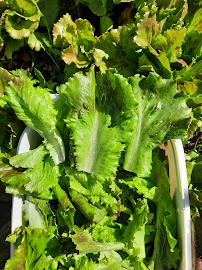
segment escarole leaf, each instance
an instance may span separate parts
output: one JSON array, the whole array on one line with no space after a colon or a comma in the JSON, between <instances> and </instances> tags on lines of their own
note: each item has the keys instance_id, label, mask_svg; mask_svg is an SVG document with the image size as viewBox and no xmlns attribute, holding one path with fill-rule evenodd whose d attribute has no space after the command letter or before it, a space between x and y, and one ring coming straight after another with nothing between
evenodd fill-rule
<instances>
[{"instance_id":1,"label":"escarole leaf","mask_svg":"<svg viewBox=\"0 0 202 270\"><path fill-rule=\"evenodd\" d=\"M147 78L143 79L138 83L138 75L129 78L129 82L132 86L137 99L139 103L137 110L135 112L137 116L132 137L126 148L124 164L124 169L135 173L140 177L146 177L150 174L152 159L152 150L159 145L165 140L165 136L170 133L170 135L175 128L175 124L180 121L188 118L191 110L187 106L184 97L177 97L177 88L176 83L172 80L163 79L155 73L151 73ZM189 122L182 128L185 134ZM182 132L179 134L173 134L177 137L183 134Z\"/></svg>"},{"instance_id":2,"label":"escarole leaf","mask_svg":"<svg viewBox=\"0 0 202 270\"><path fill-rule=\"evenodd\" d=\"M6 98L10 105L14 110L19 119L23 121L26 125L38 132L44 139L45 144L51 155L56 165L65 160L65 151L62 139L56 127L56 117L57 113L53 106L50 95L48 91L39 87L35 88L32 81L25 77L14 79L7 88L6 93Z\"/></svg>"}]
</instances>

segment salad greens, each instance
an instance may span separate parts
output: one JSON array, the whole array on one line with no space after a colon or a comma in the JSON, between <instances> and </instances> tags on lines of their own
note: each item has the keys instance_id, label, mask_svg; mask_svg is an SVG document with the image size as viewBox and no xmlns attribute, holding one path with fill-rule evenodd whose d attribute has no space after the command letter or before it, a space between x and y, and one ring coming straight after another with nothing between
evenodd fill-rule
<instances>
[{"instance_id":1,"label":"salad greens","mask_svg":"<svg viewBox=\"0 0 202 270\"><path fill-rule=\"evenodd\" d=\"M168 1L150 0L123 1L119 0L50 0L2 0L0 5L0 179L6 193L23 196L23 224L8 236L6 240L14 244L14 255L5 262L4 269L37 270L88 270L112 270L131 269L148 270L177 269L181 258L181 248L178 240L175 207L169 192L168 163L164 153L158 146L171 139L181 138L188 144L194 132L202 133L202 97L201 78L202 74L201 53L201 22L202 2L187 0ZM186 155L187 161L192 214L196 223L201 216L201 151L199 147ZM16 155L16 149L21 133L26 125L41 136L41 141L38 146L28 152ZM57 93L57 100L53 102L50 93Z\"/></svg>"}]
</instances>

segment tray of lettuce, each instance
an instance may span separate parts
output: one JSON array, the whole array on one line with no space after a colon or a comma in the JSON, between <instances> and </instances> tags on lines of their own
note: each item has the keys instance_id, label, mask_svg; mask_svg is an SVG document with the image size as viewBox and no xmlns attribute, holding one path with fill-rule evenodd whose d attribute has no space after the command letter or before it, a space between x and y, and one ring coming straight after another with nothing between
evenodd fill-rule
<instances>
[{"instance_id":1,"label":"tray of lettuce","mask_svg":"<svg viewBox=\"0 0 202 270\"><path fill-rule=\"evenodd\" d=\"M189 123L190 110L187 106L184 97L177 92L176 82L169 79L163 79L154 72L147 77L137 75L126 78L112 69L104 73L95 71L93 66L88 73L77 72L58 88L57 100L53 102L47 89L34 86L34 81L24 76L12 78L7 87L4 98L14 110L18 118L28 126L21 137L27 136L28 146L20 140L19 146L25 149L9 159L9 164L4 166L1 180L5 183L7 192L22 196L22 206L17 213L22 216L22 226L16 228L7 239L14 245L13 257L5 264L5 269L14 269L20 263L26 269L172 269L176 269L182 259L182 247L177 238L177 219L175 202L171 199L168 172L168 162L164 152L157 147L171 139L179 138L187 131L183 127L177 128L180 122Z\"/></svg>"}]
</instances>

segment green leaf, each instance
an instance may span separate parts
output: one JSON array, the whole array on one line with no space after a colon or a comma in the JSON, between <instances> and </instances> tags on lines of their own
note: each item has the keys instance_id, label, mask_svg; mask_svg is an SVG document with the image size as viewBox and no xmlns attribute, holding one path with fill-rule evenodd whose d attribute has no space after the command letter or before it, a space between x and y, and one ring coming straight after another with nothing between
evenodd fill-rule
<instances>
[{"instance_id":1,"label":"green leaf","mask_svg":"<svg viewBox=\"0 0 202 270\"><path fill-rule=\"evenodd\" d=\"M130 189L134 189L138 194L142 194L145 198L152 200L156 202L159 200L159 193L157 187L152 184L152 183L147 180L137 177L133 177L135 178L126 178L118 181L120 181L120 182L125 184L125 185L129 186Z\"/></svg>"},{"instance_id":2,"label":"green leaf","mask_svg":"<svg viewBox=\"0 0 202 270\"><path fill-rule=\"evenodd\" d=\"M4 55L8 60L12 59L13 53L19 50L24 44L24 39L20 40L15 40L11 38L8 36L9 37L5 38L5 51Z\"/></svg>"},{"instance_id":3,"label":"green leaf","mask_svg":"<svg viewBox=\"0 0 202 270\"><path fill-rule=\"evenodd\" d=\"M95 106L95 75L94 68L93 66L85 76L82 72L78 72L73 75L65 84L61 85L58 89L59 95L59 99L64 100L64 103L73 110L76 110L77 112L81 111L86 108L93 109ZM57 100L56 103L57 105Z\"/></svg>"},{"instance_id":4,"label":"green leaf","mask_svg":"<svg viewBox=\"0 0 202 270\"><path fill-rule=\"evenodd\" d=\"M145 13L143 18L140 21L137 26L138 26L137 33L135 37L134 38L134 42L138 44L137 45L143 48L146 48L150 46L153 41L154 41L158 34L160 34L162 30L162 22L159 23L156 18L156 14L151 17L148 16L150 15L149 13Z\"/></svg>"},{"instance_id":5,"label":"green leaf","mask_svg":"<svg viewBox=\"0 0 202 270\"><path fill-rule=\"evenodd\" d=\"M58 231L58 227L56 223L56 218L52 210L51 209L49 202L46 200L38 199L30 197L27 196L24 202L22 210L23 212L23 224L27 224L28 221L29 227L31 229L40 228L49 231L49 233L57 233Z\"/></svg>"},{"instance_id":6,"label":"green leaf","mask_svg":"<svg viewBox=\"0 0 202 270\"><path fill-rule=\"evenodd\" d=\"M44 34L40 33L39 33L35 31L35 32L31 34L28 38L27 42L31 49L34 50L38 51L42 48L44 48L42 42L42 35Z\"/></svg>"},{"instance_id":7,"label":"green leaf","mask_svg":"<svg viewBox=\"0 0 202 270\"><path fill-rule=\"evenodd\" d=\"M11 9L15 11L18 15L23 17L32 21L36 21L39 20L40 16L40 13L37 4L32 0L11 0L13 1L9 1L9 3L11 7Z\"/></svg>"},{"instance_id":8,"label":"green leaf","mask_svg":"<svg viewBox=\"0 0 202 270\"><path fill-rule=\"evenodd\" d=\"M7 85L9 84L7 83L13 79L12 73L11 75L6 69L5 69L1 67L0 68L0 96L3 96Z\"/></svg>"},{"instance_id":9,"label":"green leaf","mask_svg":"<svg viewBox=\"0 0 202 270\"><path fill-rule=\"evenodd\" d=\"M149 211L148 204L147 206L147 202L144 198L144 200L138 200L134 207L134 212L130 218L127 226L124 232L124 241L126 245L125 247L125 251L131 256L137 257L138 259L136 260L141 260L146 257L145 248L145 239L144 241L145 235L145 225L147 222L147 214Z\"/></svg>"},{"instance_id":10,"label":"green leaf","mask_svg":"<svg viewBox=\"0 0 202 270\"><path fill-rule=\"evenodd\" d=\"M51 267L51 264L55 261L54 258L57 253L55 252L56 250L60 251L60 245L58 239L56 238L50 233L46 231L39 228L34 229L30 230L24 227L20 227L13 232L7 239L7 241L16 242L18 248L14 250L14 256L8 260L5 266L5 270L12 270L16 269L25 270L31 269L35 270L40 269L54 269L46 267Z\"/></svg>"},{"instance_id":11,"label":"green leaf","mask_svg":"<svg viewBox=\"0 0 202 270\"><path fill-rule=\"evenodd\" d=\"M28 19L27 18L20 15L13 11L7 11L6 13L5 28L11 38L16 39L22 39L28 37L38 28L40 15L39 14L38 19L37 21L33 21ZM17 17L20 22L17 21L16 18Z\"/></svg>"},{"instance_id":12,"label":"green leaf","mask_svg":"<svg viewBox=\"0 0 202 270\"><path fill-rule=\"evenodd\" d=\"M54 46L58 47L62 47L62 54L61 56L65 63L69 65L74 62L78 68L86 67L92 62L93 58L93 53L96 39L94 36L92 25L86 20L81 19L77 19L74 24L71 18L71 16L67 13L54 25L53 30L53 42Z\"/></svg>"},{"instance_id":13,"label":"green leaf","mask_svg":"<svg viewBox=\"0 0 202 270\"><path fill-rule=\"evenodd\" d=\"M186 28L182 28L178 30L171 29L173 30L168 30L161 35L158 35L155 40L153 44L153 47L165 53L167 58L169 59L170 63L178 61L178 59L181 55L181 47L185 37L186 33Z\"/></svg>"},{"instance_id":14,"label":"green leaf","mask_svg":"<svg viewBox=\"0 0 202 270\"><path fill-rule=\"evenodd\" d=\"M69 189L70 194L72 202L73 202L84 216L89 220L96 223L100 222L106 215L107 214L105 209L104 208L102 209L96 207L88 202L88 200L81 194L76 191L72 190Z\"/></svg>"},{"instance_id":15,"label":"green leaf","mask_svg":"<svg viewBox=\"0 0 202 270\"><path fill-rule=\"evenodd\" d=\"M109 127L111 124L110 116L95 110L95 111L86 112L82 114L79 118L73 118L69 121L68 126L72 133L71 138L74 143L74 153L76 160L76 166L78 170L83 171L94 174L94 175L107 177L115 174L119 163L120 154L124 147L119 141L118 135L118 131L116 127L112 128Z\"/></svg>"},{"instance_id":16,"label":"green leaf","mask_svg":"<svg viewBox=\"0 0 202 270\"><path fill-rule=\"evenodd\" d=\"M112 190L112 194L109 194L108 189L104 186L105 185L96 178L92 177L92 175L81 172L78 172L77 170L66 167L65 170L66 171L66 175L68 178L68 186L70 189L75 191L83 195L93 204L100 207L107 206L107 208L112 208L112 211L118 211L117 207L118 201L112 196L116 196Z\"/></svg>"},{"instance_id":17,"label":"green leaf","mask_svg":"<svg viewBox=\"0 0 202 270\"><path fill-rule=\"evenodd\" d=\"M176 139L177 135L180 136L184 133L176 134L172 134L176 129L171 127L176 125L175 124L189 118L190 110L187 106L184 98L176 96L177 92L177 88L176 83L172 80L163 79L155 73L151 73L147 78L143 79L138 84L138 75L129 79L129 83L133 86L134 92L139 103L139 105L135 112L137 116L131 141L129 143L126 148L124 164L124 169L135 173L140 177L146 177L150 174L152 158L152 150L163 142L164 142L166 136L170 131L169 140L173 135ZM188 123L181 129L186 131Z\"/></svg>"},{"instance_id":18,"label":"green leaf","mask_svg":"<svg viewBox=\"0 0 202 270\"><path fill-rule=\"evenodd\" d=\"M43 26L47 27L49 31L51 31L54 23L56 22L57 15L61 8L58 3L58 0L50 0L52 1L44 0L39 0L37 3L38 6L43 15L40 21L40 25Z\"/></svg>"},{"instance_id":19,"label":"green leaf","mask_svg":"<svg viewBox=\"0 0 202 270\"><path fill-rule=\"evenodd\" d=\"M56 128L56 115L57 113L54 108L50 96L49 92L39 87L35 89L32 81L25 77L17 78L7 87L7 100L13 109L20 120L24 121L25 124L39 133L44 139L45 144L51 155L56 165L57 164L63 162L65 159L65 152L63 142L57 129Z\"/></svg>"},{"instance_id":20,"label":"green leaf","mask_svg":"<svg viewBox=\"0 0 202 270\"><path fill-rule=\"evenodd\" d=\"M57 185L58 181L58 177L60 176L58 167L54 165L50 157L49 157L43 162L41 162L36 166L32 169L29 169L23 172L13 170L13 168L8 166L4 166L0 172L1 174L1 181L5 183L10 186L19 188L24 187L25 191L25 192L38 195L50 196L50 192L49 189Z\"/></svg>"},{"instance_id":21,"label":"green leaf","mask_svg":"<svg viewBox=\"0 0 202 270\"><path fill-rule=\"evenodd\" d=\"M73 77L69 79L65 86L60 89L60 93L67 97L67 104L72 107L72 116L70 115L67 119L67 125L71 132L71 140L73 141L74 153L76 160L76 166L78 170L87 172L99 176L106 177L115 174L119 163L120 154L124 147L121 142L123 136L117 127L111 127L111 119L110 115L104 113L102 108L95 109L95 76L92 68L86 76L85 76L80 73L76 73ZM105 93L101 92L105 90L105 86L102 88L104 78L100 77L98 84L99 85L98 102L98 107L102 104L101 99L99 102L99 97L105 99ZM132 90L127 90L122 94L127 101L129 99L128 94L132 95ZM109 74L108 84L113 84L114 79L113 74ZM118 85L120 83L117 77L117 91L121 91L122 87ZM130 107L130 104L134 102L131 100L127 106L125 101L123 107ZM114 108L112 104L110 111L114 113ZM108 97L111 95L111 91L106 96ZM118 96L118 99L117 103L121 103ZM104 101L103 108L105 103L106 102L110 102L111 101ZM120 117L121 111L117 117ZM111 82L110 80L110 76L112 76ZM126 85L124 81L122 85Z\"/></svg>"},{"instance_id":22,"label":"green leaf","mask_svg":"<svg viewBox=\"0 0 202 270\"><path fill-rule=\"evenodd\" d=\"M124 243L119 242L111 243L104 243L93 241L93 239L91 235L88 231L84 231L82 232L76 232L76 234L69 236L73 239L72 240L76 246L76 248L81 254L85 254L90 253L107 251L112 250L121 250L125 247Z\"/></svg>"},{"instance_id":23,"label":"green leaf","mask_svg":"<svg viewBox=\"0 0 202 270\"><path fill-rule=\"evenodd\" d=\"M33 168L38 165L43 160L44 156L48 153L44 145L43 144L41 145L35 149L28 152L24 153L14 156L9 159L9 163L14 167L17 168L21 167L22 168Z\"/></svg>"},{"instance_id":24,"label":"green leaf","mask_svg":"<svg viewBox=\"0 0 202 270\"><path fill-rule=\"evenodd\" d=\"M130 28L125 26L121 26L117 29L112 29L109 33L105 33L101 35L96 43L95 47L99 50L96 56L94 52L95 63L100 67L101 71L105 72L106 68L115 68L119 74L121 74L127 77L134 75L136 73L138 58L139 53L136 52L134 47L135 47L133 40L133 36L134 36L136 32L134 28ZM102 56L102 62L100 57ZM101 51L103 53L100 55Z\"/></svg>"},{"instance_id":25,"label":"green leaf","mask_svg":"<svg viewBox=\"0 0 202 270\"><path fill-rule=\"evenodd\" d=\"M71 258L72 260L72 267L71 267L68 269L75 270L101 270L99 269L106 270L120 270L122 269L121 264L122 266L122 260L120 256L117 252L113 251L105 251L107 252L102 252L102 255L100 255L98 263L93 262L93 260L88 258L87 256L82 254L80 255L74 254L73 258Z\"/></svg>"},{"instance_id":26,"label":"green leaf","mask_svg":"<svg viewBox=\"0 0 202 270\"><path fill-rule=\"evenodd\" d=\"M74 230L73 229L74 223L74 215L76 210L75 209L71 202L66 193L61 187L59 184L58 184L53 187L53 189L54 193L57 198L59 202L59 206L58 209L60 214L64 220L70 231Z\"/></svg>"},{"instance_id":27,"label":"green leaf","mask_svg":"<svg viewBox=\"0 0 202 270\"><path fill-rule=\"evenodd\" d=\"M176 215L174 206L170 196L169 189L169 179L164 165L162 165L161 169L157 178L157 186L161 194L159 201L157 204L156 215L156 233L154 243L154 251L152 257L154 261L154 269L157 270L164 269L166 266L168 270L177 267L177 263L180 259L180 251L178 247L176 247L177 241L175 238L176 234Z\"/></svg>"},{"instance_id":28,"label":"green leaf","mask_svg":"<svg viewBox=\"0 0 202 270\"><path fill-rule=\"evenodd\" d=\"M111 18L110 19L110 14L108 14L106 15L101 17L100 20L100 27L101 33L107 32L109 30L113 27L113 22Z\"/></svg>"},{"instance_id":29,"label":"green leaf","mask_svg":"<svg viewBox=\"0 0 202 270\"><path fill-rule=\"evenodd\" d=\"M112 5L112 0L76 0L76 4L77 6L80 2L81 3L89 7L92 12L98 16L102 16L105 15L108 9L108 4L110 8Z\"/></svg>"}]
</instances>

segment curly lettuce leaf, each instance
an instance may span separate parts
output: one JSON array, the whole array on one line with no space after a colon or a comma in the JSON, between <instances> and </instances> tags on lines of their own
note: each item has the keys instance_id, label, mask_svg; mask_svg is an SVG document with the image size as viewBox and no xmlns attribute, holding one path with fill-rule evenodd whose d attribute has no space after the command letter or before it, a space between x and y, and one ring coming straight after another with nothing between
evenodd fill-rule
<instances>
[{"instance_id":1,"label":"curly lettuce leaf","mask_svg":"<svg viewBox=\"0 0 202 270\"><path fill-rule=\"evenodd\" d=\"M69 189L69 191L71 198L72 201L80 211L89 221L97 223L101 221L106 215L107 213L105 209L103 208L101 209L88 202L88 201L86 198L86 197L74 190Z\"/></svg>"},{"instance_id":2,"label":"curly lettuce leaf","mask_svg":"<svg viewBox=\"0 0 202 270\"><path fill-rule=\"evenodd\" d=\"M93 260L88 258L87 256L83 254L78 254L80 255L74 254L74 255L71 259L71 267L67 269L74 270L101 270L99 269L106 270L119 270L124 269L126 268L122 268L122 261L121 257L117 252L113 251L105 251L107 252L102 252L99 258L99 262L93 262ZM69 265L67 264L68 266L66 267L69 267Z\"/></svg>"},{"instance_id":3,"label":"curly lettuce leaf","mask_svg":"<svg viewBox=\"0 0 202 270\"><path fill-rule=\"evenodd\" d=\"M125 152L124 169L135 173L140 177L145 177L149 176L151 170L152 156L152 150L163 142L167 138L182 136L183 132L186 133L188 122L184 126L179 134L175 132L175 124L181 121L188 119L191 111L186 104L185 98L176 96L177 92L177 88L176 83L172 80L163 79L155 73L151 73L148 77L138 82L139 76L137 75L133 77L129 78L129 83L133 86L134 92L139 103L138 109L134 112L138 115L135 125L131 141L128 144ZM166 137L167 133L169 136Z\"/></svg>"},{"instance_id":4,"label":"curly lettuce leaf","mask_svg":"<svg viewBox=\"0 0 202 270\"><path fill-rule=\"evenodd\" d=\"M69 65L74 62L78 68L86 67L92 62L93 58L93 54L94 46L96 39L94 36L94 34L92 26L87 20L79 19L76 20L75 23L72 21L71 16L67 13L54 25L53 30L53 43L55 47L62 47L62 54L61 56L65 63Z\"/></svg>"},{"instance_id":5,"label":"curly lettuce leaf","mask_svg":"<svg viewBox=\"0 0 202 270\"><path fill-rule=\"evenodd\" d=\"M135 74L136 72L139 52L137 52L133 41L133 37L135 34L135 28L130 28L126 26L121 26L116 29L112 29L110 32L104 33L99 37L95 45L96 49L94 52L95 64L99 67L101 71L105 72L108 68L115 68L119 74L121 74L127 77Z\"/></svg>"},{"instance_id":6,"label":"curly lettuce leaf","mask_svg":"<svg viewBox=\"0 0 202 270\"><path fill-rule=\"evenodd\" d=\"M116 171L119 164L119 159L124 147L119 140L117 127L113 127L115 128L110 127L111 123L110 116L95 110L93 111L85 112L79 117L69 120L68 126L72 132L71 138L74 142L74 146L75 150L74 154L76 158L76 166L78 170L87 172L95 175L107 177L116 174Z\"/></svg>"},{"instance_id":7,"label":"curly lettuce leaf","mask_svg":"<svg viewBox=\"0 0 202 270\"><path fill-rule=\"evenodd\" d=\"M118 182L123 183L126 185L131 189L135 190L137 193L141 195L141 194L146 198L150 200L152 200L156 202L159 200L159 192L157 187L153 185L154 184L149 181L138 177L135 177L131 178L127 178L118 180L120 181Z\"/></svg>"},{"instance_id":8,"label":"curly lettuce leaf","mask_svg":"<svg viewBox=\"0 0 202 270\"><path fill-rule=\"evenodd\" d=\"M49 231L50 233L54 233L57 234L58 232L58 226L56 223L56 218L54 214L48 201L31 197L32 196L27 196L23 203L22 212L23 210L23 219L22 224L30 227L28 228L30 229L41 228L41 229Z\"/></svg>"},{"instance_id":9,"label":"curly lettuce leaf","mask_svg":"<svg viewBox=\"0 0 202 270\"><path fill-rule=\"evenodd\" d=\"M111 127L111 116L105 113L99 106L99 99L102 95L101 90L98 99L98 105L96 105L95 88L95 76L93 68L85 76L80 73L75 74L60 91L60 93L67 97L67 102L72 108L72 112L66 120L67 125L71 132L70 134L74 150L74 155L76 162L76 168L81 171L91 173L98 176L107 177L115 174L119 163L120 154L124 147L118 127ZM101 78L99 85L103 85L103 81ZM127 100L126 92L124 95ZM108 96L110 96L109 92Z\"/></svg>"},{"instance_id":10,"label":"curly lettuce leaf","mask_svg":"<svg viewBox=\"0 0 202 270\"><path fill-rule=\"evenodd\" d=\"M5 183L8 187L19 188L23 188L25 193L30 194L34 194L40 198L41 197L50 198L51 200L51 194L49 189L50 189L57 185L59 176L60 176L58 166L54 166L53 162L50 157L47 157L47 158L32 169L25 170L24 172L19 171L15 170L11 167L8 165L4 165L1 170L0 173L1 181Z\"/></svg>"},{"instance_id":11,"label":"curly lettuce leaf","mask_svg":"<svg viewBox=\"0 0 202 270\"><path fill-rule=\"evenodd\" d=\"M140 261L144 258L146 257L145 246L145 225L147 222L147 215L149 212L149 210L146 199L143 200L138 200L136 204L135 202L134 208L134 212L130 218L124 232L124 242L126 245L124 249L130 256L136 257L136 259Z\"/></svg>"},{"instance_id":12,"label":"curly lettuce leaf","mask_svg":"<svg viewBox=\"0 0 202 270\"><path fill-rule=\"evenodd\" d=\"M68 187L73 190L83 195L92 203L97 206L102 206L102 205L111 207L116 208L118 202L117 201L113 195L115 194L109 194L107 189L105 187L104 183L100 182L98 179L93 177L92 175L77 171L77 170L66 167L65 169L66 173L66 175L68 178Z\"/></svg>"},{"instance_id":13,"label":"curly lettuce leaf","mask_svg":"<svg viewBox=\"0 0 202 270\"><path fill-rule=\"evenodd\" d=\"M10 9L5 10L5 28L9 35L14 39L22 39L30 36L30 34L34 32L38 27L40 19L41 16L40 11L37 5L34 1L30 0L28 1L22 0L18 1L14 1L9 3L10 5L8 6Z\"/></svg>"},{"instance_id":14,"label":"curly lettuce leaf","mask_svg":"<svg viewBox=\"0 0 202 270\"><path fill-rule=\"evenodd\" d=\"M20 78L16 78L11 82L7 88L6 93L6 99L10 105L14 110L19 119L23 121L25 124L39 133L45 139L44 142L52 157L56 165L65 160L65 151L62 139L56 127L56 117L57 113L54 108L48 91L39 87L35 88L33 85L34 82L24 76Z\"/></svg>"},{"instance_id":15,"label":"curly lettuce leaf","mask_svg":"<svg viewBox=\"0 0 202 270\"><path fill-rule=\"evenodd\" d=\"M174 206L170 196L169 189L169 179L166 172L165 165L162 165L159 174L157 178L157 186L159 190L160 194L159 202L157 202L156 215L156 222L155 227L156 229L156 233L154 241L154 251L152 257L153 262L154 260L154 269L157 270L163 269L166 267L169 269L176 268L177 264L180 259L180 250L177 246L176 233L176 215Z\"/></svg>"},{"instance_id":16,"label":"curly lettuce leaf","mask_svg":"<svg viewBox=\"0 0 202 270\"><path fill-rule=\"evenodd\" d=\"M74 215L76 210L75 209L66 193L61 187L59 184L58 184L53 187L53 189L54 193L57 198L59 202L59 205L57 210L63 219L65 223L71 232L73 230L74 222Z\"/></svg>"},{"instance_id":17,"label":"curly lettuce leaf","mask_svg":"<svg viewBox=\"0 0 202 270\"><path fill-rule=\"evenodd\" d=\"M57 256L59 256L61 248L59 241L53 234L45 230L38 228L31 230L24 227L20 227L13 232L6 240L15 244L16 248L14 251L14 256L6 262L4 270L12 270L16 269L25 270L31 269L35 270L40 269L53 269L58 264L57 260Z\"/></svg>"},{"instance_id":18,"label":"curly lettuce leaf","mask_svg":"<svg viewBox=\"0 0 202 270\"><path fill-rule=\"evenodd\" d=\"M76 73L70 78L68 80L65 84L61 85L58 89L59 95L58 101L56 101L55 106L57 106L58 112L59 108L57 104L58 103L63 101L64 104L70 108L68 109L74 111L76 110L77 112L82 111L86 108L93 109L95 106L95 89L96 85L94 67L92 67L85 75L81 72Z\"/></svg>"},{"instance_id":19,"label":"curly lettuce leaf","mask_svg":"<svg viewBox=\"0 0 202 270\"><path fill-rule=\"evenodd\" d=\"M87 231L77 232L70 236L72 240L76 246L76 248L81 254L85 254L90 253L107 251L112 250L123 250L126 244L119 242L111 243L113 242L108 243L104 243L98 242L93 240L92 235L86 230Z\"/></svg>"}]
</instances>

